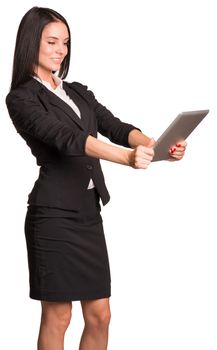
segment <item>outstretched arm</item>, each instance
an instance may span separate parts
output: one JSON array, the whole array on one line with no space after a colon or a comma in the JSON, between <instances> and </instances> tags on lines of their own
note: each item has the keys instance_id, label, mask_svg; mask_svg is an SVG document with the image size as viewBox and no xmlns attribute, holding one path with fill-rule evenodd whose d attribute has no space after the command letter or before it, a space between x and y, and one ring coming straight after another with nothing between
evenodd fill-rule
<instances>
[{"instance_id":1,"label":"outstretched arm","mask_svg":"<svg viewBox=\"0 0 217 350\"><path fill-rule=\"evenodd\" d=\"M149 145L151 140L153 140L153 146L154 144L154 140L145 135L140 131L136 129L133 129L133 130L129 132L128 137L128 142L132 148L134 148L140 145L147 146Z\"/></svg>"},{"instance_id":2,"label":"outstretched arm","mask_svg":"<svg viewBox=\"0 0 217 350\"><path fill-rule=\"evenodd\" d=\"M153 147L153 141L147 142L147 146L139 145L132 150L113 145L108 144L91 136L88 136L86 142L85 149L85 153L89 156L102 159L116 163L130 166L136 169L146 169L150 163L152 159L154 154Z\"/></svg>"}]
</instances>

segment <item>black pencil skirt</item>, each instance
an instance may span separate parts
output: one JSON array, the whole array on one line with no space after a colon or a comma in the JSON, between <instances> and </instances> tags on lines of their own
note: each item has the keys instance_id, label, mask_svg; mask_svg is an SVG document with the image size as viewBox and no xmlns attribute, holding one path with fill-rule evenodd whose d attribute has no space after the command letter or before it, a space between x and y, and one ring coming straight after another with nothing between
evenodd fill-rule
<instances>
[{"instance_id":1,"label":"black pencil skirt","mask_svg":"<svg viewBox=\"0 0 217 350\"><path fill-rule=\"evenodd\" d=\"M30 298L39 300L50 301L63 301L90 300L110 297L110 271L107 250L100 211L99 198L95 189L87 190L86 195L82 199L83 203L79 211L66 210L57 208L46 207L31 205L28 206L25 222L25 233L27 246L29 271L30 293Z\"/></svg>"}]
</instances>

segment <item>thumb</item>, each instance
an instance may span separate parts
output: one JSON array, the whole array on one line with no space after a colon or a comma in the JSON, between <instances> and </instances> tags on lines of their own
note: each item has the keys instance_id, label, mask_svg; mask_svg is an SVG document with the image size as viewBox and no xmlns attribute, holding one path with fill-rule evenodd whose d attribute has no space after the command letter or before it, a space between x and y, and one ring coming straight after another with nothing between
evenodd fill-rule
<instances>
[{"instance_id":1,"label":"thumb","mask_svg":"<svg viewBox=\"0 0 217 350\"><path fill-rule=\"evenodd\" d=\"M154 147L155 141L153 138L150 138L149 142L147 143L147 147L152 148Z\"/></svg>"}]
</instances>

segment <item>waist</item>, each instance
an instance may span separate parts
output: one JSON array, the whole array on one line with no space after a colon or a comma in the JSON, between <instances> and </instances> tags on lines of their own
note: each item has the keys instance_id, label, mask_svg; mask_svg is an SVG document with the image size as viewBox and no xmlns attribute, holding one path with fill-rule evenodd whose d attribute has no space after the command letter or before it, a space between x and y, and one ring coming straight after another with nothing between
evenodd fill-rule
<instances>
[{"instance_id":1,"label":"waist","mask_svg":"<svg viewBox=\"0 0 217 350\"><path fill-rule=\"evenodd\" d=\"M85 220L92 217L100 217L100 213L101 209L99 201L99 195L95 187L92 189L88 190L84 193L80 199L79 204L77 209L72 209L59 207L55 205L47 205L29 204L27 208L28 216L31 216L39 218L46 217L55 218L59 217L64 218L72 218L80 221Z\"/></svg>"}]
</instances>

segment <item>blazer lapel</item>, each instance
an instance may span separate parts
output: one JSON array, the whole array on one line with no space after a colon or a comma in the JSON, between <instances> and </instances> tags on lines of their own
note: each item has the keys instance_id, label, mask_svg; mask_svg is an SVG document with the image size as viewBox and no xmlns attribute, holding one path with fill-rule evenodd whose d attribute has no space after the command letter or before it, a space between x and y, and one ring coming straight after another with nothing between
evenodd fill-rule
<instances>
[{"instance_id":1,"label":"blazer lapel","mask_svg":"<svg viewBox=\"0 0 217 350\"><path fill-rule=\"evenodd\" d=\"M35 89L39 94L44 104L48 106L48 102L64 112L71 119L83 130L88 128L89 122L88 113L89 113L88 109L88 105L84 99L73 89L65 82L63 82L63 87L67 94L75 103L79 109L81 114L81 118L79 118L72 108L65 102L42 84L32 77L25 85L27 85Z\"/></svg>"},{"instance_id":2,"label":"blazer lapel","mask_svg":"<svg viewBox=\"0 0 217 350\"><path fill-rule=\"evenodd\" d=\"M49 96L49 103L62 110L76 123L80 126L81 129L84 129L84 126L82 121L79 117L69 105L56 95L45 87L46 91ZM74 102L77 104L75 100ZM82 113L81 111L81 115L82 117ZM78 107L80 110L79 106Z\"/></svg>"},{"instance_id":3,"label":"blazer lapel","mask_svg":"<svg viewBox=\"0 0 217 350\"><path fill-rule=\"evenodd\" d=\"M63 87L69 97L72 99L79 109L81 114L81 121L84 127L87 129L89 124L89 114L90 112L88 108L90 108L89 107L85 99L75 90L66 82L64 80L63 85Z\"/></svg>"}]
</instances>

